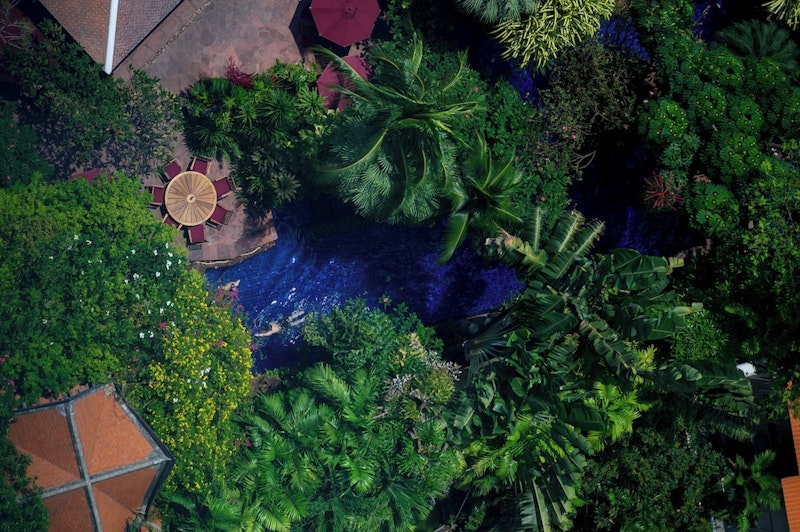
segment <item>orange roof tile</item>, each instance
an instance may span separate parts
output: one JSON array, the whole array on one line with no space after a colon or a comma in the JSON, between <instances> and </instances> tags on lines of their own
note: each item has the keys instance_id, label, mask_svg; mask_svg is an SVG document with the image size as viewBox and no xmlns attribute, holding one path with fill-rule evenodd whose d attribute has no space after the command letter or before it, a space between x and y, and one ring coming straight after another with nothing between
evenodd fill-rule
<instances>
[{"instance_id":1,"label":"orange roof tile","mask_svg":"<svg viewBox=\"0 0 800 532\"><path fill-rule=\"evenodd\" d=\"M94 530L100 525L105 530L124 530L139 512L146 514L154 496L168 474L173 458L148 427L117 395L112 384L88 389L68 398L17 411L8 437L21 452L32 458L27 474L36 478L36 484L43 489L42 498L51 515L51 530L66 531Z\"/></svg>"},{"instance_id":2,"label":"orange roof tile","mask_svg":"<svg viewBox=\"0 0 800 532\"><path fill-rule=\"evenodd\" d=\"M785 477L781 480L784 503L789 529L790 532L800 532L800 476ZM792 435L795 452L795 457L800 469L800 420L793 414L791 405L789 405L789 415Z\"/></svg>"}]
</instances>

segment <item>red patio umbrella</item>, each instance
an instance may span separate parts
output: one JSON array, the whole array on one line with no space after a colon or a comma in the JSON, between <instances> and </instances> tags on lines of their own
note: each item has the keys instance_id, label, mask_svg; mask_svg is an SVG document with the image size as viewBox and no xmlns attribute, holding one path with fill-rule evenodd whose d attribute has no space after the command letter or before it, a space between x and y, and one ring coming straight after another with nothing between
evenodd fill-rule
<instances>
[{"instance_id":1,"label":"red patio umbrella","mask_svg":"<svg viewBox=\"0 0 800 532\"><path fill-rule=\"evenodd\" d=\"M346 75L336 69L333 62L329 62L317 80L317 86L319 94L326 100L326 107L340 110L347 106L350 102L348 97L332 89L336 86L341 86L352 90L353 88L351 81ZM353 68L358 75L365 79L368 77L368 70L369 66L361 56L348 56L343 58L346 63Z\"/></svg>"},{"instance_id":2,"label":"red patio umbrella","mask_svg":"<svg viewBox=\"0 0 800 532\"><path fill-rule=\"evenodd\" d=\"M370 37L377 18L380 12L380 8L377 0L312 0L310 10L320 36L325 38L341 46L346 47Z\"/></svg>"}]
</instances>

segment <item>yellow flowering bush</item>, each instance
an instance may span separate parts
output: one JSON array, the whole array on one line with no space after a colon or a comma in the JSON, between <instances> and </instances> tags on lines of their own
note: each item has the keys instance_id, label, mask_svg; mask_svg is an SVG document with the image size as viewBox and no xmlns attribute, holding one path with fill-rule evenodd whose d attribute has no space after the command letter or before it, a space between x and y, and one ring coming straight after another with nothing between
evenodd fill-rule
<instances>
[{"instance_id":1,"label":"yellow flowering bush","mask_svg":"<svg viewBox=\"0 0 800 532\"><path fill-rule=\"evenodd\" d=\"M202 276L192 269L182 276L170 314L159 327L163 340L163 354L152 359L139 372L138 384L132 385L127 395L176 458L175 466L166 486L167 491L201 493L214 478L221 475L235 450L232 414L249 393L251 378L250 336L239 315L232 312L230 307L213 301L206 290Z\"/></svg>"}]
</instances>

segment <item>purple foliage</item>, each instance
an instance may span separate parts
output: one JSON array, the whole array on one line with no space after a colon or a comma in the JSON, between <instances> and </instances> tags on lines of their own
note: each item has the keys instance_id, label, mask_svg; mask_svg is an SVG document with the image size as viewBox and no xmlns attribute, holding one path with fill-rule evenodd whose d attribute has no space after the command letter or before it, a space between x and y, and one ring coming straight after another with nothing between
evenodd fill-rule
<instances>
[{"instance_id":1,"label":"purple foliage","mask_svg":"<svg viewBox=\"0 0 800 532\"><path fill-rule=\"evenodd\" d=\"M626 50L637 57L646 62L650 62L650 55L646 49L641 45L638 32L635 27L631 19L627 17L616 16L609 19L602 21L597 36L599 42L605 46L615 47Z\"/></svg>"},{"instance_id":2,"label":"purple foliage","mask_svg":"<svg viewBox=\"0 0 800 532\"><path fill-rule=\"evenodd\" d=\"M726 11L724 6L725 0L702 0L695 3L695 10L692 18L695 25L692 33L707 42L715 32L726 23L727 17Z\"/></svg>"}]
</instances>

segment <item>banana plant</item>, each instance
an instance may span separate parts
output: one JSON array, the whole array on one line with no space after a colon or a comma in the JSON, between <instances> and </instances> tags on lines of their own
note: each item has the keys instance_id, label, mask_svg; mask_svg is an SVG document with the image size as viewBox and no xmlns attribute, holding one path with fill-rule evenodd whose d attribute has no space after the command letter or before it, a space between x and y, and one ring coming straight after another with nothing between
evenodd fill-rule
<instances>
[{"instance_id":1,"label":"banana plant","mask_svg":"<svg viewBox=\"0 0 800 532\"><path fill-rule=\"evenodd\" d=\"M471 442L467 448L468 467L463 486L481 494L511 494L518 505L514 528L551 531L568 526L576 498L574 489L588 454L632 431L634 419L651 404L638 399L638 390L648 386L662 386L698 396L722 422L731 421L730 427L736 427L736 411L749 405L748 384L711 368L699 369L683 365L653 362L636 347L671 336L685 328L685 316L700 307L681 303L674 292L668 290L668 274L680 263L622 248L605 255L591 255L591 247L604 231L601 222L586 222L578 212L562 212L551 232L546 231L543 212L538 211L525 237L504 234L488 241L505 261L517 269L526 286L521 294L509 308L476 333L479 341L464 344L473 377L454 416L454 426ZM718 384L728 391L715 397Z\"/></svg>"}]
</instances>

